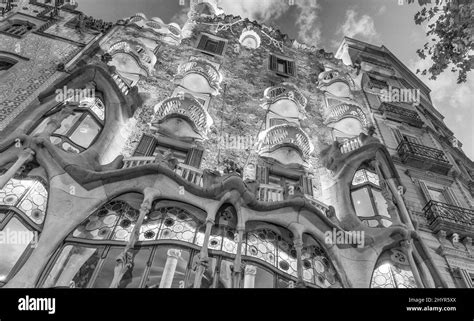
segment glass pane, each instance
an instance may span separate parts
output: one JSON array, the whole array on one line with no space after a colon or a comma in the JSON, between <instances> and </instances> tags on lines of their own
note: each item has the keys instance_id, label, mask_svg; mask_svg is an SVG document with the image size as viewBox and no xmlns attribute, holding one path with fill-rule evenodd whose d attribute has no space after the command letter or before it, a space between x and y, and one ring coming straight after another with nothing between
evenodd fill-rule
<instances>
[{"instance_id":1,"label":"glass pane","mask_svg":"<svg viewBox=\"0 0 474 321\"><path fill-rule=\"evenodd\" d=\"M387 209L388 206L386 201L381 192L376 190L372 189L372 195L373 193L375 203L377 208L378 214L390 218L390 216Z\"/></svg>"},{"instance_id":2,"label":"glass pane","mask_svg":"<svg viewBox=\"0 0 474 321\"><path fill-rule=\"evenodd\" d=\"M119 288L135 288L139 287L143 274L151 252L150 248L142 248L135 254L133 267L124 275L120 284L119 283Z\"/></svg>"},{"instance_id":3,"label":"glass pane","mask_svg":"<svg viewBox=\"0 0 474 321\"><path fill-rule=\"evenodd\" d=\"M291 280L287 280L282 278L278 278L277 285L278 288L295 288L295 282Z\"/></svg>"},{"instance_id":4,"label":"glass pane","mask_svg":"<svg viewBox=\"0 0 474 321\"><path fill-rule=\"evenodd\" d=\"M274 288L274 278L275 278L274 274L256 265L247 264L245 268L244 273L242 285L243 288Z\"/></svg>"},{"instance_id":5,"label":"glass pane","mask_svg":"<svg viewBox=\"0 0 474 321\"><path fill-rule=\"evenodd\" d=\"M44 287L60 287L58 286L77 288L82 288L86 287L100 259L100 253L102 252L102 248L92 248L79 246L67 245L63 249L54 266L50 272L43 286Z\"/></svg>"},{"instance_id":6,"label":"glass pane","mask_svg":"<svg viewBox=\"0 0 474 321\"><path fill-rule=\"evenodd\" d=\"M186 211L180 208L176 207L163 207L155 211L163 213L163 222L161 226L161 230L158 239L170 239L193 243L197 228L199 224L196 218Z\"/></svg>"},{"instance_id":7,"label":"glass pane","mask_svg":"<svg viewBox=\"0 0 474 321\"><path fill-rule=\"evenodd\" d=\"M26 180L10 179L3 189L0 189L0 205L16 206L22 197L29 188L36 182L32 180Z\"/></svg>"},{"instance_id":8,"label":"glass pane","mask_svg":"<svg viewBox=\"0 0 474 321\"><path fill-rule=\"evenodd\" d=\"M352 192L351 191L352 199L357 216L366 217L370 217L375 215L370 198L369 193L367 188L362 188Z\"/></svg>"},{"instance_id":9,"label":"glass pane","mask_svg":"<svg viewBox=\"0 0 474 321\"><path fill-rule=\"evenodd\" d=\"M246 255L260 259L269 263L274 266L276 266L276 251L277 235L274 231L267 229L263 229L247 233L246 243Z\"/></svg>"},{"instance_id":10,"label":"glass pane","mask_svg":"<svg viewBox=\"0 0 474 321\"><path fill-rule=\"evenodd\" d=\"M216 287L219 288L232 288L232 271L233 261L226 260L222 260L221 262L219 274L219 280L218 278Z\"/></svg>"},{"instance_id":11,"label":"glass pane","mask_svg":"<svg viewBox=\"0 0 474 321\"><path fill-rule=\"evenodd\" d=\"M146 283L146 288L185 288L185 278L190 255L189 251L180 249L179 248L166 246L167 247L158 247L155 254Z\"/></svg>"},{"instance_id":12,"label":"glass pane","mask_svg":"<svg viewBox=\"0 0 474 321\"><path fill-rule=\"evenodd\" d=\"M70 137L73 142L85 148L88 148L99 132L101 127L93 119L89 114L85 118Z\"/></svg>"},{"instance_id":13,"label":"glass pane","mask_svg":"<svg viewBox=\"0 0 474 321\"><path fill-rule=\"evenodd\" d=\"M30 134L33 136L37 134L42 133L46 127L49 120L49 117L45 119L33 130L34 131Z\"/></svg>"},{"instance_id":14,"label":"glass pane","mask_svg":"<svg viewBox=\"0 0 474 321\"><path fill-rule=\"evenodd\" d=\"M66 135L68 132L79 119L82 115L82 113L77 113L77 112L73 114L68 116L67 118L62 121L61 125L62 126L53 133L55 133L61 135Z\"/></svg>"},{"instance_id":15,"label":"glass pane","mask_svg":"<svg viewBox=\"0 0 474 321\"><path fill-rule=\"evenodd\" d=\"M17 218L13 217L8 223L2 231L2 240L0 243L0 281L5 281L9 273L30 243L33 239L34 235L32 231L28 230Z\"/></svg>"},{"instance_id":16,"label":"glass pane","mask_svg":"<svg viewBox=\"0 0 474 321\"><path fill-rule=\"evenodd\" d=\"M204 271L203 276L201 280L201 288L212 288L214 285L214 279L216 271L217 261L218 260L214 257L209 257L210 262L208 268ZM195 278L196 274L194 270L190 269L188 277L186 283L186 288L193 288ZM195 254L195 256L193 260L196 260L198 254Z\"/></svg>"},{"instance_id":17,"label":"glass pane","mask_svg":"<svg viewBox=\"0 0 474 321\"><path fill-rule=\"evenodd\" d=\"M442 202L442 203L446 203L446 200L442 192L442 191L430 188L428 188L429 193L431 198L435 201Z\"/></svg>"},{"instance_id":18,"label":"glass pane","mask_svg":"<svg viewBox=\"0 0 474 321\"><path fill-rule=\"evenodd\" d=\"M138 288L150 254L150 248L143 248L134 252L134 266L125 273L118 287L121 288ZM111 248L108 253L93 286L95 288L109 288L112 282L117 262L116 263L117 257L123 253L124 249L123 247L119 248Z\"/></svg>"},{"instance_id":19,"label":"glass pane","mask_svg":"<svg viewBox=\"0 0 474 321\"><path fill-rule=\"evenodd\" d=\"M48 197L48 193L44 186L40 182L36 182L34 186L30 190L26 197L25 197L17 207L21 210L33 221L37 224L42 224L45 218Z\"/></svg>"}]
</instances>

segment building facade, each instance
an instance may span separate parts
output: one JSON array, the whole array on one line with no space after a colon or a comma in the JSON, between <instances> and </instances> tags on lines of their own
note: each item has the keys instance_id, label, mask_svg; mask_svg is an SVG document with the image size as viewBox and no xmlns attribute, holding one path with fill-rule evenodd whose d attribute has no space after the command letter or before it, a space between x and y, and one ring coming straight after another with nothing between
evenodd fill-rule
<instances>
[{"instance_id":1,"label":"building facade","mask_svg":"<svg viewBox=\"0 0 474 321\"><path fill-rule=\"evenodd\" d=\"M302 44L275 29L225 13L212 1L192 1L187 21L183 26L139 13L112 24L83 15L72 1L44 1L4 3L0 26L0 287L223 288L357 288L473 287L474 259L472 240L474 233L474 166L431 102L429 89L387 49L345 37L336 54Z\"/></svg>"}]
</instances>

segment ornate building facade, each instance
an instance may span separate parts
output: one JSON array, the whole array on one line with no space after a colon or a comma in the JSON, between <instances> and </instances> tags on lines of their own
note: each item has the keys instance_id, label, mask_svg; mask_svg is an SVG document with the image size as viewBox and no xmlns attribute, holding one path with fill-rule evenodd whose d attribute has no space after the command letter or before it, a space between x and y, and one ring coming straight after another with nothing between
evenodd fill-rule
<instances>
[{"instance_id":1,"label":"ornate building facade","mask_svg":"<svg viewBox=\"0 0 474 321\"><path fill-rule=\"evenodd\" d=\"M473 287L474 269L474 166L431 102L429 89L388 50L346 37L335 55L300 43L272 28L225 13L212 1L193 1L184 27L139 13L111 24L83 15L70 1L22 1L4 4L0 21L0 241L0 287L141 288L374 288Z\"/></svg>"}]
</instances>

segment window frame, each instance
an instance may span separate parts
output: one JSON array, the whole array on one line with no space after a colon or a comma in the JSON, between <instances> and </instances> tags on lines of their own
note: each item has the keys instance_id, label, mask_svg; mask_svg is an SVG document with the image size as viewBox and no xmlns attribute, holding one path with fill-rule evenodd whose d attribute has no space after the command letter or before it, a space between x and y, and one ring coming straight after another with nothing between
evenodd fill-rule
<instances>
[{"instance_id":1,"label":"window frame","mask_svg":"<svg viewBox=\"0 0 474 321\"><path fill-rule=\"evenodd\" d=\"M203 32L199 36L196 43L195 48L206 55L223 57L227 48L228 40L208 33ZM216 46L215 50L210 50L207 47L209 42L215 42Z\"/></svg>"},{"instance_id":2,"label":"window frame","mask_svg":"<svg viewBox=\"0 0 474 321\"><path fill-rule=\"evenodd\" d=\"M281 76L287 78L292 77L296 77L297 74L296 61L287 57L285 57L272 53L269 55L268 62L268 70L275 73L279 76ZM283 72L278 70L278 66L281 61L282 63L283 61L285 70Z\"/></svg>"}]
</instances>

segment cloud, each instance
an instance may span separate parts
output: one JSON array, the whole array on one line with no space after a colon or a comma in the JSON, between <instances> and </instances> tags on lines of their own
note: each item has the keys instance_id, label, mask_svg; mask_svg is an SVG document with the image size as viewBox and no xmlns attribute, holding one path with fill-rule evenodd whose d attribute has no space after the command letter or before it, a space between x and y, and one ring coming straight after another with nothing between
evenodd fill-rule
<instances>
[{"instance_id":1,"label":"cloud","mask_svg":"<svg viewBox=\"0 0 474 321\"><path fill-rule=\"evenodd\" d=\"M337 34L342 34L349 37L360 36L371 42L378 37L378 33L376 32L375 25L373 18L365 14L358 18L358 14L354 9L350 9L346 11L346 21L337 29Z\"/></svg>"},{"instance_id":2,"label":"cloud","mask_svg":"<svg viewBox=\"0 0 474 321\"><path fill-rule=\"evenodd\" d=\"M261 23L270 25L277 19L281 17L290 10L290 4L289 0L261 0L257 1L253 0L221 0L219 6L223 8L226 13L237 15L252 20L256 20ZM293 2L296 9L296 19L295 24L297 28L297 32L298 40L309 45L315 45L319 43L321 36L320 25L318 21L318 16L320 8L318 4L317 0L297 0Z\"/></svg>"},{"instance_id":3,"label":"cloud","mask_svg":"<svg viewBox=\"0 0 474 321\"><path fill-rule=\"evenodd\" d=\"M386 11L387 8L386 5L382 5L379 9L377 13L377 15L383 15Z\"/></svg>"},{"instance_id":4,"label":"cloud","mask_svg":"<svg viewBox=\"0 0 474 321\"><path fill-rule=\"evenodd\" d=\"M438 111L445 116L444 120L448 127L453 131L455 135L463 144L463 149L471 158L474 156L473 133L474 114L472 107L472 102L474 95L474 76L469 74L465 83L461 84L457 84L457 73L452 73L449 68L438 76L436 80L430 80L428 75L424 76L419 74L416 75L432 90L430 94L433 104ZM428 58L424 59L413 60L409 62L408 67L415 73L417 69L423 70L431 66L432 61Z\"/></svg>"}]
</instances>

